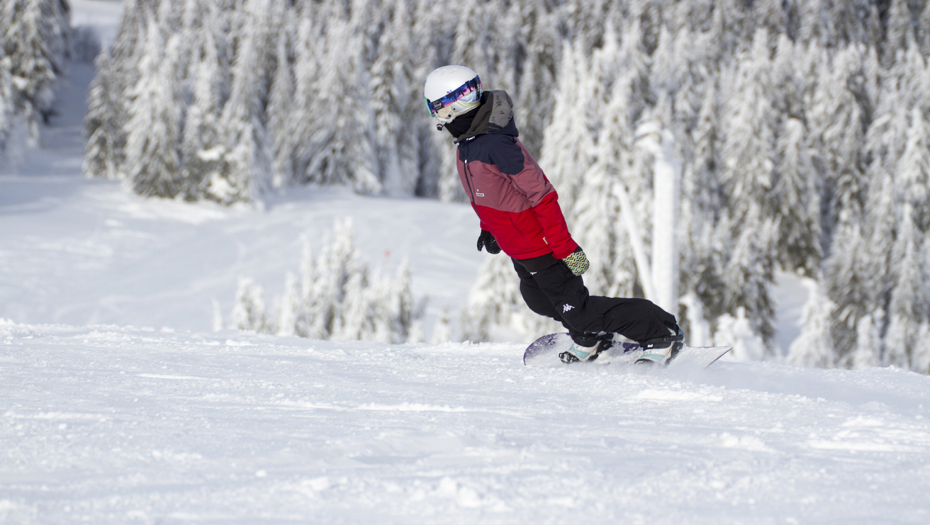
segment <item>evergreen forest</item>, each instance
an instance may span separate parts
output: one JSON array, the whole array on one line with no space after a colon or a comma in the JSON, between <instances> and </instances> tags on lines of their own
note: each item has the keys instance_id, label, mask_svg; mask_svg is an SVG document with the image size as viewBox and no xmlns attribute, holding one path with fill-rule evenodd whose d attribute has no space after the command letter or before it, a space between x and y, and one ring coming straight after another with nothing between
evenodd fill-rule
<instances>
[{"instance_id":1,"label":"evergreen forest","mask_svg":"<svg viewBox=\"0 0 930 525\"><path fill-rule=\"evenodd\" d=\"M99 53L86 122L85 175L121 180L138 195L229 204L260 201L263 195L301 185L348 185L361 193L465 201L454 167L454 147L448 135L432 126L422 96L423 80L434 67L461 63L479 72L485 89L505 89L514 99L520 137L556 187L569 225L593 264L585 280L594 294L643 296L643 282L634 260L634 244L642 240L648 253L651 239L632 239L623 222L618 194L627 194L643 232L648 232L667 212L653 207L653 178L659 161L681 169L678 219L680 318L690 336L708 344L738 332L760 358L775 358L773 288L778 270L809 277L810 293L802 331L786 358L799 365L853 368L890 365L930 373L930 5L926 0L579 0L436 2L413 0L126 0L123 22L113 46ZM61 68L59 61L68 38L53 20L68 11L66 1L8 0L0 12L4 54L0 70L0 143L10 138L16 113L35 123L48 108L48 82ZM506 258L499 256L485 264L465 314L465 336L478 341L496 324L538 334L543 327L523 306ZM30 19L28 6L48 6ZM39 42L51 42L51 52L37 52Z\"/></svg>"}]
</instances>

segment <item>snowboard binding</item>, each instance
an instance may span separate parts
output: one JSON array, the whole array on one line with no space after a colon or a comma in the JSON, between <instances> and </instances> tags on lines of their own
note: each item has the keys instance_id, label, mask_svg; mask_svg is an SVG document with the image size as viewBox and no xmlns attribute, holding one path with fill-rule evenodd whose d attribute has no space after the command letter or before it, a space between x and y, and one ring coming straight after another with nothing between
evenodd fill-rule
<instances>
[{"instance_id":1,"label":"snowboard binding","mask_svg":"<svg viewBox=\"0 0 930 525\"><path fill-rule=\"evenodd\" d=\"M655 365L659 364L666 365L672 361L677 356L684 344L684 333L677 324L674 329L669 330L673 332L668 336L651 339L640 342L643 352L642 356L636 360L635 364Z\"/></svg>"},{"instance_id":2,"label":"snowboard binding","mask_svg":"<svg viewBox=\"0 0 930 525\"><path fill-rule=\"evenodd\" d=\"M588 348L574 343L569 350L559 353L559 358L563 363L568 364L579 362L590 362L596 360L599 354L609 349L613 344L612 338L600 339L593 348L593 352L587 352ZM587 356L585 358L579 357L581 355Z\"/></svg>"}]
</instances>

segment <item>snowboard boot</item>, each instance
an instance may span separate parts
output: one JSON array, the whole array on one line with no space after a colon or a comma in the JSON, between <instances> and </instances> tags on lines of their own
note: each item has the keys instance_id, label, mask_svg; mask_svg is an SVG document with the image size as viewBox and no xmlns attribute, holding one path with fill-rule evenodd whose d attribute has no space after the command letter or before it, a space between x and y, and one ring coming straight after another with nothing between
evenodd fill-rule
<instances>
[{"instance_id":1,"label":"snowboard boot","mask_svg":"<svg viewBox=\"0 0 930 525\"><path fill-rule=\"evenodd\" d=\"M645 364L652 365L659 364L666 365L676 357L683 346L684 334L680 327L676 325L674 329L669 329L671 335L638 342L643 349L643 353L641 357L637 359L636 364Z\"/></svg>"},{"instance_id":2,"label":"snowboard boot","mask_svg":"<svg viewBox=\"0 0 930 525\"><path fill-rule=\"evenodd\" d=\"M568 350L559 354L559 356L562 362L568 364L576 362L595 361L600 353L610 348L613 342L612 334L602 334L597 336L573 336L574 343Z\"/></svg>"}]
</instances>

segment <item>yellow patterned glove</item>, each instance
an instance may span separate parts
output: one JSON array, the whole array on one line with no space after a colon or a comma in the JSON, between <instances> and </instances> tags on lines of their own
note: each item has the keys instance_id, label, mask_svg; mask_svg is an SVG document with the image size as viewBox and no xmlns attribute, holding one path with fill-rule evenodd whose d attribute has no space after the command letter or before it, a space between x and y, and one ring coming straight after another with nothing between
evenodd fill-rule
<instances>
[{"instance_id":1,"label":"yellow patterned glove","mask_svg":"<svg viewBox=\"0 0 930 525\"><path fill-rule=\"evenodd\" d=\"M571 254L562 260L572 272L575 276L580 276L586 272L589 268L589 263L582 249L579 247Z\"/></svg>"}]
</instances>

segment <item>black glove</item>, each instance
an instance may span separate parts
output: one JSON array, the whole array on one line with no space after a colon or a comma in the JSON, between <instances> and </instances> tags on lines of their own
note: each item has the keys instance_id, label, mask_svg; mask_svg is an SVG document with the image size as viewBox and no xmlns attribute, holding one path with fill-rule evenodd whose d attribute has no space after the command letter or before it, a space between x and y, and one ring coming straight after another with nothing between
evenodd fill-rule
<instances>
[{"instance_id":1,"label":"black glove","mask_svg":"<svg viewBox=\"0 0 930 525\"><path fill-rule=\"evenodd\" d=\"M488 231L482 230L477 242L477 248L479 252L484 248L489 254L497 254L501 252L501 249L492 234Z\"/></svg>"}]
</instances>

